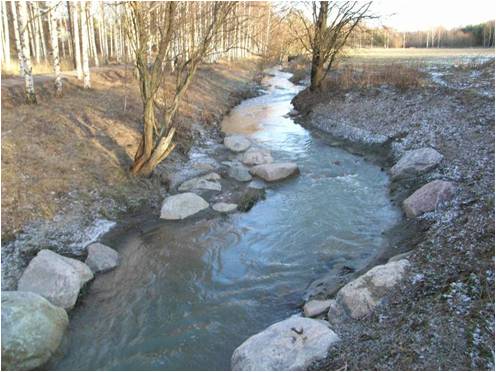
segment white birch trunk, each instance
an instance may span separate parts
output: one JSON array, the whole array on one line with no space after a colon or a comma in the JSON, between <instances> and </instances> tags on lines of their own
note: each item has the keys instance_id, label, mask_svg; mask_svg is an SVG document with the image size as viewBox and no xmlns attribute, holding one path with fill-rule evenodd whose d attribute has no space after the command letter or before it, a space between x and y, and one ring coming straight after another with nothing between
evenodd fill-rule
<instances>
[{"instance_id":1,"label":"white birch trunk","mask_svg":"<svg viewBox=\"0 0 496 372\"><path fill-rule=\"evenodd\" d=\"M4 51L4 55L5 63L9 66L11 62L10 47L10 36L8 23L6 2L2 2L2 20L4 29L3 34L3 35L5 39L3 44L5 48Z\"/></svg>"},{"instance_id":2,"label":"white birch trunk","mask_svg":"<svg viewBox=\"0 0 496 372\"><path fill-rule=\"evenodd\" d=\"M96 34L94 26L94 21L90 11L87 8L86 15L87 13L87 18L89 21L89 33L90 43L94 60L95 66L99 67L99 62L96 45Z\"/></svg>"},{"instance_id":3,"label":"white birch trunk","mask_svg":"<svg viewBox=\"0 0 496 372\"><path fill-rule=\"evenodd\" d=\"M86 16L86 2L83 1L79 3L80 6L82 42L82 51L83 73L83 85L85 89L91 88L90 72L89 65L89 49L88 24Z\"/></svg>"},{"instance_id":4,"label":"white birch trunk","mask_svg":"<svg viewBox=\"0 0 496 372\"><path fill-rule=\"evenodd\" d=\"M37 102L34 86L32 71L31 58L29 46L28 23L28 14L27 5L25 0L17 1L18 5L18 23L20 38L21 53L22 59L23 72L25 83L25 93L26 103L31 104L36 104Z\"/></svg>"},{"instance_id":5,"label":"white birch trunk","mask_svg":"<svg viewBox=\"0 0 496 372\"><path fill-rule=\"evenodd\" d=\"M22 77L23 75L24 67L23 63L22 50L20 42L19 27L17 15L16 3L13 1L11 1L11 9L13 18L14 34L15 41L18 58L19 64L19 73Z\"/></svg>"},{"instance_id":6,"label":"white birch trunk","mask_svg":"<svg viewBox=\"0 0 496 372\"><path fill-rule=\"evenodd\" d=\"M49 15L49 20L51 41L52 51L53 65L55 76L55 80L54 84L55 88L55 95L59 98L62 94L62 81L60 64L59 47L59 42L57 21L52 11Z\"/></svg>"},{"instance_id":7,"label":"white birch trunk","mask_svg":"<svg viewBox=\"0 0 496 372\"><path fill-rule=\"evenodd\" d=\"M81 58L81 52L79 32L79 26L78 7L78 3L70 3L70 7L72 10L73 35L74 41L74 47L76 66L76 70L78 80L83 80L83 74Z\"/></svg>"}]
</instances>

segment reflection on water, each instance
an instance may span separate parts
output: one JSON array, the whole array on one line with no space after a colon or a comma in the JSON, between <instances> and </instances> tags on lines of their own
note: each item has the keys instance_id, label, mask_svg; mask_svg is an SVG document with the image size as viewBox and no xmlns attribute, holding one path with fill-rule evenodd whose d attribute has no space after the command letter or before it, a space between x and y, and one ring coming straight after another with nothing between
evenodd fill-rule
<instances>
[{"instance_id":1,"label":"reflection on water","mask_svg":"<svg viewBox=\"0 0 496 372\"><path fill-rule=\"evenodd\" d=\"M254 140L271 149L275 159L295 161L300 165L301 176L271 187L265 201L258 204L248 213L233 214L228 217L190 222L164 222L143 234L133 232L113 242L122 254L122 265L115 270L96 278L82 302L72 314L69 332L63 347L64 355L50 364L48 368L67 369L134 369L139 370L162 369L228 369L232 351L248 337L275 322L297 312L302 294L308 283L337 264L361 268L384 244L381 232L393 225L399 217L399 212L390 205L386 190L388 177L377 167L343 150L333 147L284 116L291 110L290 100L301 89L288 81L290 75L272 69L273 76L265 79L265 95L244 101L223 121L224 131L249 133Z\"/></svg>"}]
</instances>

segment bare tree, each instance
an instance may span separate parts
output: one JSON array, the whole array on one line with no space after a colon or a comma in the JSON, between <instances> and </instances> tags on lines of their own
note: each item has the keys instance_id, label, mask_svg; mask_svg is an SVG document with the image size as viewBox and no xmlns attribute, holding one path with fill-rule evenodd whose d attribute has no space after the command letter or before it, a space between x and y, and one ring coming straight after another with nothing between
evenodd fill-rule
<instances>
[{"instance_id":1,"label":"bare tree","mask_svg":"<svg viewBox=\"0 0 496 372\"><path fill-rule=\"evenodd\" d=\"M130 2L131 15L128 30L130 34L134 34L133 47L135 53L136 65L139 73L140 89L144 108L143 121L143 134L131 168L132 174L147 176L151 174L155 167L171 153L176 145L173 141L176 129L173 121L179 105L195 74L199 65L208 54L213 51L212 42L233 9L234 2L214 2L204 3L198 18L204 20L201 34L197 34L197 43L188 43L188 50L183 50L181 55L175 56L176 63L175 88L173 93L169 96L158 97L161 84L163 80L170 50L173 46L178 36L175 32L181 25L185 25L187 20L192 15L177 11L180 3L174 2L158 2L154 3L144 2ZM152 36L150 19L152 15L157 26L155 56L151 64L147 64L149 40Z\"/></svg>"},{"instance_id":2,"label":"bare tree","mask_svg":"<svg viewBox=\"0 0 496 372\"><path fill-rule=\"evenodd\" d=\"M27 5L25 0L17 1L18 9L18 30L20 38L20 45L21 49L19 55L21 58L20 64L23 68L23 74L25 82L25 95L26 103L31 104L36 104L37 102L34 86L32 71L31 56L30 51L28 29L28 12Z\"/></svg>"},{"instance_id":3,"label":"bare tree","mask_svg":"<svg viewBox=\"0 0 496 372\"><path fill-rule=\"evenodd\" d=\"M82 44L81 42L82 50L82 58L83 80L83 85L85 89L91 88L90 72L89 65L89 50L90 46L89 43L88 24L86 14L86 10L87 4L84 0L79 3L80 7L81 29Z\"/></svg>"},{"instance_id":4,"label":"bare tree","mask_svg":"<svg viewBox=\"0 0 496 372\"><path fill-rule=\"evenodd\" d=\"M371 2L344 1L340 2L329 1L311 2L312 23L307 19L304 11L300 10L295 11L303 27L292 27L293 31L306 50L312 55L311 76L311 81L310 90L315 91L320 89L323 81L331 68L333 64L345 45L350 35L360 22L365 19L373 17L369 13Z\"/></svg>"},{"instance_id":5,"label":"bare tree","mask_svg":"<svg viewBox=\"0 0 496 372\"><path fill-rule=\"evenodd\" d=\"M81 58L80 34L79 29L79 18L78 3L68 2L69 11L72 16L72 32L74 48L74 53L76 69L77 77L79 80L83 80L83 72Z\"/></svg>"},{"instance_id":6,"label":"bare tree","mask_svg":"<svg viewBox=\"0 0 496 372\"><path fill-rule=\"evenodd\" d=\"M55 6L49 14L49 21L52 51L53 65L55 76L55 84L54 82L55 90L55 95L58 97L62 96L62 81L60 64L59 47L59 34L56 16L55 15Z\"/></svg>"}]
</instances>

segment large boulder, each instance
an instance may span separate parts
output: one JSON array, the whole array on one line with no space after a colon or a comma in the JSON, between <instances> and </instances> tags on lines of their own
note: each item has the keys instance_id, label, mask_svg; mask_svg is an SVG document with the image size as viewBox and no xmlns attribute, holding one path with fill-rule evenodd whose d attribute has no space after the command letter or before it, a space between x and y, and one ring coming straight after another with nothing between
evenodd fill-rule
<instances>
[{"instance_id":1,"label":"large boulder","mask_svg":"<svg viewBox=\"0 0 496 372\"><path fill-rule=\"evenodd\" d=\"M413 194L403 201L403 208L407 216L411 218L415 217L427 212L435 210L438 205L451 199L455 192L455 186L450 182L439 180L435 180L423 186L414 192Z\"/></svg>"},{"instance_id":2,"label":"large boulder","mask_svg":"<svg viewBox=\"0 0 496 372\"><path fill-rule=\"evenodd\" d=\"M241 152L245 151L251 146L251 142L244 136L240 135L229 135L224 138L224 145L230 150L234 152Z\"/></svg>"},{"instance_id":3,"label":"large boulder","mask_svg":"<svg viewBox=\"0 0 496 372\"><path fill-rule=\"evenodd\" d=\"M2 360L1 365L3 370L32 370L46 363L59 346L68 323L68 317L65 310L55 306L39 295L31 292L9 291L3 291L1 301L2 306L1 317L2 330L1 335Z\"/></svg>"},{"instance_id":4,"label":"large boulder","mask_svg":"<svg viewBox=\"0 0 496 372\"><path fill-rule=\"evenodd\" d=\"M443 159L443 155L431 148L421 148L415 150L407 151L391 169L392 178L395 179L413 176L426 172L432 169Z\"/></svg>"},{"instance_id":5,"label":"large boulder","mask_svg":"<svg viewBox=\"0 0 496 372\"><path fill-rule=\"evenodd\" d=\"M251 337L235 350L232 356L231 363L232 370L257 370L261 371L280 370L306 370L313 362L325 358L331 345L339 340L338 336L331 330L326 322L302 317L293 317L274 324L263 331Z\"/></svg>"},{"instance_id":6,"label":"large boulder","mask_svg":"<svg viewBox=\"0 0 496 372\"><path fill-rule=\"evenodd\" d=\"M253 149L253 148L249 150L244 154L243 153L242 162L246 165L257 165L271 163L273 162L273 159L269 150L265 149Z\"/></svg>"},{"instance_id":7,"label":"large boulder","mask_svg":"<svg viewBox=\"0 0 496 372\"><path fill-rule=\"evenodd\" d=\"M31 261L19 280L18 287L18 291L34 292L44 297L53 304L61 307L67 310L72 308L76 302L81 288L85 283L93 278L93 274L90 268L85 264L77 260L65 257L48 250L41 250Z\"/></svg>"},{"instance_id":8,"label":"large boulder","mask_svg":"<svg viewBox=\"0 0 496 372\"><path fill-rule=\"evenodd\" d=\"M209 207L209 204L201 197L193 193L183 193L167 197L164 201L162 205L160 218L168 220L181 220L197 213L200 211Z\"/></svg>"},{"instance_id":9,"label":"large boulder","mask_svg":"<svg viewBox=\"0 0 496 372\"><path fill-rule=\"evenodd\" d=\"M340 319L343 315L347 315L354 319L359 319L368 315L380 302L392 287L398 283L404 276L409 265L409 261L403 258L402 260L391 262L384 265L379 265L373 268L366 273L349 283L339 290L334 301L330 305L328 316L330 322Z\"/></svg>"},{"instance_id":10,"label":"large boulder","mask_svg":"<svg viewBox=\"0 0 496 372\"><path fill-rule=\"evenodd\" d=\"M228 176L238 181L243 182L251 181L252 180L252 176L250 174L248 169L244 166L239 164L240 165L234 165L230 167L229 168L228 172Z\"/></svg>"},{"instance_id":11,"label":"large boulder","mask_svg":"<svg viewBox=\"0 0 496 372\"><path fill-rule=\"evenodd\" d=\"M209 174L191 179L183 183L179 186L178 190L182 192L194 190L202 190L221 191L221 184L217 181L221 179L220 175L214 172L209 173Z\"/></svg>"},{"instance_id":12,"label":"large boulder","mask_svg":"<svg viewBox=\"0 0 496 372\"><path fill-rule=\"evenodd\" d=\"M268 182L272 182L281 180L298 173L299 171L297 164L288 162L289 163L278 163L264 164L253 167L250 169L250 173L255 176L259 177Z\"/></svg>"},{"instance_id":13,"label":"large boulder","mask_svg":"<svg viewBox=\"0 0 496 372\"><path fill-rule=\"evenodd\" d=\"M90 268L94 273L107 271L112 269L118 266L119 262L119 254L113 249L107 246L100 243L93 243L88 246L88 254L87 258L85 262Z\"/></svg>"}]
</instances>

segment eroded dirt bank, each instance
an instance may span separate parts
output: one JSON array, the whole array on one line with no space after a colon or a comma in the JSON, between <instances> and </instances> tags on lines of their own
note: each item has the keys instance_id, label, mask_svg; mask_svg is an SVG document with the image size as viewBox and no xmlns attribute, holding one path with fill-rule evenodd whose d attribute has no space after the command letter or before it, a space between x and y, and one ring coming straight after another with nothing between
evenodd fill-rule
<instances>
[{"instance_id":1,"label":"eroded dirt bank","mask_svg":"<svg viewBox=\"0 0 496 372\"><path fill-rule=\"evenodd\" d=\"M445 156L439 166L421 177L391 184L391 197L399 203L421 186L432 180L440 179L455 182L457 189L456 196L452 201L417 218L423 227L413 241L401 243L410 245L413 249L409 255L411 266L406 280L392 290L370 316L358 321L349 320L333 326L343 340L330 349L328 358L315 366L315 369L349 369L354 370L375 369L398 370L425 369L494 369L494 60L486 63L444 67L434 73L421 71L423 83L418 86L401 88L385 84L375 86L334 90L330 89L315 95L306 90L296 97L293 103L301 115L300 119L305 125L323 130L351 147L368 148L370 154L382 153L384 166L389 168L408 150L431 146Z\"/></svg>"},{"instance_id":2,"label":"eroded dirt bank","mask_svg":"<svg viewBox=\"0 0 496 372\"><path fill-rule=\"evenodd\" d=\"M100 68L92 72L92 90L83 90L80 82L68 75L64 80L64 96L59 99L53 97L53 85L51 79L35 78L39 104L32 106L24 104L22 82L11 78L2 80L2 290L15 289L17 280L30 259L41 249L50 249L65 255L77 257L83 255L85 246L112 226L121 217L155 212L167 191L169 171L179 168L187 159L187 152L201 139L220 140L218 125L224 114L243 99L253 95L261 77L259 61L253 60L229 64L219 63L203 66L198 72L177 116L178 133L176 150L156 171L150 179L133 178L127 172L138 144L142 109L137 81L133 78L131 69L123 66ZM165 92L172 87L172 76L166 81Z\"/></svg>"}]
</instances>

